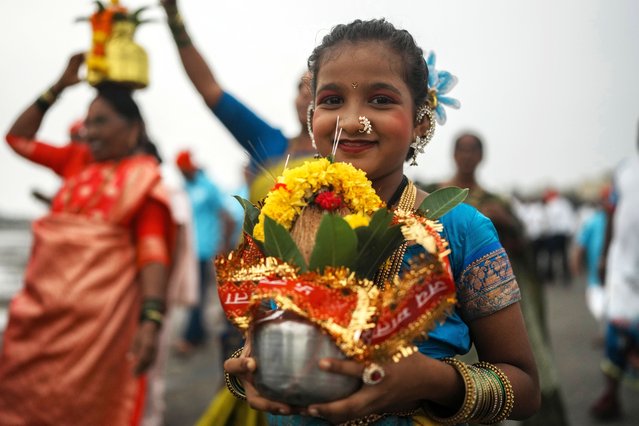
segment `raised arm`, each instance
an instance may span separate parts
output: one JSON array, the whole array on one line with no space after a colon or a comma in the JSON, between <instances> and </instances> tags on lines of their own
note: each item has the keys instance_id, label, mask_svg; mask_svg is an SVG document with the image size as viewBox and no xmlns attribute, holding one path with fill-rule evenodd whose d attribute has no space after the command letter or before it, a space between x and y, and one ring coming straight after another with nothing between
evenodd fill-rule
<instances>
[{"instance_id":1,"label":"raised arm","mask_svg":"<svg viewBox=\"0 0 639 426\"><path fill-rule=\"evenodd\" d=\"M77 53L70 58L64 71L57 81L32 104L25 109L18 117L8 131L6 135L27 139L33 139L38 131L44 116L49 107L54 103L57 98L66 88L77 84L80 80L78 74L79 69L84 61L84 53Z\"/></svg>"},{"instance_id":2,"label":"raised arm","mask_svg":"<svg viewBox=\"0 0 639 426\"><path fill-rule=\"evenodd\" d=\"M175 41L182 64L190 80L207 105L211 108L216 106L223 92L207 63L192 42L188 33L177 6L177 0L162 0L162 4L167 14L167 20L172 34Z\"/></svg>"}]
</instances>

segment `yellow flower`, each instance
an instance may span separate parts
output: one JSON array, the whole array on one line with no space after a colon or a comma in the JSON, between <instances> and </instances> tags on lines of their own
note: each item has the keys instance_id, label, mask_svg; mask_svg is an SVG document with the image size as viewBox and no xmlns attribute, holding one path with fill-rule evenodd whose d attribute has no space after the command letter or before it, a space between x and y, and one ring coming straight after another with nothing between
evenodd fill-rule
<instances>
[{"instance_id":1,"label":"yellow flower","mask_svg":"<svg viewBox=\"0 0 639 426\"><path fill-rule=\"evenodd\" d=\"M308 161L299 167L285 170L278 179L274 189L270 191L265 199L258 221L252 234L257 240L264 241L264 219L266 215L289 230L301 212L308 204L314 195L323 189L329 189L340 195L344 201L345 206L355 215L368 216L385 205L374 190L371 183L364 172L347 163L331 163L328 159L323 158L318 160Z\"/></svg>"},{"instance_id":2,"label":"yellow flower","mask_svg":"<svg viewBox=\"0 0 639 426\"><path fill-rule=\"evenodd\" d=\"M351 214L344 216L344 220L348 223L351 228L353 229L364 226L368 226L370 221L370 217L360 213L355 214Z\"/></svg>"}]
</instances>

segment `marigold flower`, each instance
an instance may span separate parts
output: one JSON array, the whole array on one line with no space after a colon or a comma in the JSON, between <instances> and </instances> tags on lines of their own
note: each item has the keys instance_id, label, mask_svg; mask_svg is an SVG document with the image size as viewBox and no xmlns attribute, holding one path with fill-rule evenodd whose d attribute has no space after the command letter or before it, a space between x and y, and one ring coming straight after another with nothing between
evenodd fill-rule
<instances>
[{"instance_id":1,"label":"marigold flower","mask_svg":"<svg viewBox=\"0 0 639 426\"><path fill-rule=\"evenodd\" d=\"M348 223L351 228L354 229L360 227L367 226L370 222L370 217L359 213L355 214L351 214L344 216L344 220Z\"/></svg>"},{"instance_id":2,"label":"marigold flower","mask_svg":"<svg viewBox=\"0 0 639 426\"><path fill-rule=\"evenodd\" d=\"M372 187L364 172L347 163L331 163L328 159L323 158L318 160L308 161L301 166L285 170L275 186L266 197L253 233L255 239L264 241L264 224L266 215L289 230L303 209L315 197L315 203L326 210L333 210L342 206L347 207L354 214L369 215L385 205ZM334 207L338 199L341 203ZM316 201L319 196L320 202ZM332 195L321 195L327 193Z\"/></svg>"}]
</instances>

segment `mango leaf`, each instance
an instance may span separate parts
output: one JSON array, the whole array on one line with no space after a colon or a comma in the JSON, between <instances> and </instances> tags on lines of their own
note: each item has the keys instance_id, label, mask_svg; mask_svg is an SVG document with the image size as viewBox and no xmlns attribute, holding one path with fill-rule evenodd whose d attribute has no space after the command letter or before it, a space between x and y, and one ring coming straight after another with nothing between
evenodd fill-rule
<instances>
[{"instance_id":1,"label":"mango leaf","mask_svg":"<svg viewBox=\"0 0 639 426\"><path fill-rule=\"evenodd\" d=\"M253 230L255 226L258 222L259 216L259 210L249 201L237 195L233 197L242 205L245 212L243 226L243 231L252 237L253 234Z\"/></svg>"},{"instance_id":2,"label":"mango leaf","mask_svg":"<svg viewBox=\"0 0 639 426\"><path fill-rule=\"evenodd\" d=\"M265 237L264 246L264 255L278 258L290 264L298 266L301 272L306 272L308 269L306 263L297 246L288 231L283 226L272 219L266 216L264 224L264 233Z\"/></svg>"},{"instance_id":3,"label":"mango leaf","mask_svg":"<svg viewBox=\"0 0 639 426\"><path fill-rule=\"evenodd\" d=\"M373 279L377 270L392 253L404 240L401 230L400 225L391 225L393 213L385 209L380 209L374 213L368 226L366 227L360 227L355 230L358 238L358 251L359 255L356 260L354 270L357 276L363 278Z\"/></svg>"},{"instance_id":4,"label":"mango leaf","mask_svg":"<svg viewBox=\"0 0 639 426\"><path fill-rule=\"evenodd\" d=\"M456 206L465 200L469 191L467 188L463 189L458 187L451 186L451 187L440 188L427 196L423 201L418 209L419 212L429 219L434 220L439 218Z\"/></svg>"},{"instance_id":5,"label":"mango leaf","mask_svg":"<svg viewBox=\"0 0 639 426\"><path fill-rule=\"evenodd\" d=\"M313 271L318 270L323 273L325 266L344 266L352 269L357 253L357 249L358 241L355 232L342 217L332 214L324 214L321 220L316 236L315 244L310 257L309 265L309 269Z\"/></svg>"}]
</instances>

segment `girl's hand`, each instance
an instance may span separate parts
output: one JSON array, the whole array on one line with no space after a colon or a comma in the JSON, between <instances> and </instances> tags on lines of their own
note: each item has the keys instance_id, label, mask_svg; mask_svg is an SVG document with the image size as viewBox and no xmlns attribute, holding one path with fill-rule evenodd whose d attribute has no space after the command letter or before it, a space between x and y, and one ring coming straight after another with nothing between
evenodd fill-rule
<instances>
[{"instance_id":1,"label":"girl's hand","mask_svg":"<svg viewBox=\"0 0 639 426\"><path fill-rule=\"evenodd\" d=\"M144 373L152 366L157 354L158 345L157 344L158 340L159 328L155 323L148 321L143 321L140 325L136 334L133 345L130 352L130 356L135 360L134 372L136 375L140 375Z\"/></svg>"},{"instance_id":2,"label":"girl's hand","mask_svg":"<svg viewBox=\"0 0 639 426\"><path fill-rule=\"evenodd\" d=\"M53 90L58 94L66 88L74 85L81 81L79 74L80 67L81 67L85 60L85 53L76 53L70 57L67 66L62 74L58 80L53 86Z\"/></svg>"},{"instance_id":3,"label":"girl's hand","mask_svg":"<svg viewBox=\"0 0 639 426\"><path fill-rule=\"evenodd\" d=\"M390 363L383 365L385 376L380 382L374 385L364 385L355 393L343 399L323 404L314 404L308 407L304 414L327 419L330 423L339 423L363 417L375 413L405 412L419 407L418 401L414 399L416 386L415 379L417 357L428 359L420 354L414 354L395 363ZM320 361L320 368L326 371L361 378L365 367L360 363L353 361L333 359L325 359Z\"/></svg>"},{"instance_id":4,"label":"girl's hand","mask_svg":"<svg viewBox=\"0 0 639 426\"><path fill-rule=\"evenodd\" d=\"M244 388L249 405L254 409L261 411L266 411L274 414L285 415L292 414L295 410L291 407L283 403L269 400L259 395L259 393L253 385L253 374L256 368L256 364L255 359L245 355L245 350L241 357L237 358L231 358L225 361L224 366L225 371L239 379Z\"/></svg>"}]
</instances>

